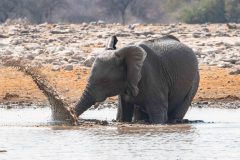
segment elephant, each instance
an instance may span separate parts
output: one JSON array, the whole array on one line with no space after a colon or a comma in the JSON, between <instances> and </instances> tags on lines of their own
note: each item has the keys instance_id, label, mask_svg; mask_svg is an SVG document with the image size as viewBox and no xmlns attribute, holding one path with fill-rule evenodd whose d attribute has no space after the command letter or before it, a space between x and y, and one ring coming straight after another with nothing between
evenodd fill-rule
<instances>
[{"instance_id":1,"label":"elephant","mask_svg":"<svg viewBox=\"0 0 240 160\"><path fill-rule=\"evenodd\" d=\"M183 120L184 117L198 89L199 81L198 60L193 50L186 45L182 43L173 35L169 35L158 38L128 45L122 48L116 49L117 38L113 35L106 48L94 61L87 84L80 99L75 105L74 110L77 116L81 115L85 111L97 102L103 102L107 97L118 96L119 106L118 105L117 121L124 122L130 122L134 120L143 121L154 124L164 124Z\"/></svg>"}]
</instances>

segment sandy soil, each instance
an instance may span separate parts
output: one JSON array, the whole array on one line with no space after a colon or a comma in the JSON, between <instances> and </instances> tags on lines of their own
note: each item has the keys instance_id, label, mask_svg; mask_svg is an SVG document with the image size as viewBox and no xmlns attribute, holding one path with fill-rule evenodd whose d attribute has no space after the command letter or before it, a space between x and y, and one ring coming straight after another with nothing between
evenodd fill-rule
<instances>
[{"instance_id":1,"label":"sandy soil","mask_svg":"<svg viewBox=\"0 0 240 160\"><path fill-rule=\"evenodd\" d=\"M229 75L230 69L226 69L214 67L206 66L200 66L200 70L201 78L199 89L194 101L199 102L216 100L229 101L240 100L240 75ZM30 77L25 75L21 72L14 68L0 67L0 103L5 104L21 103L32 104L47 104L47 99L41 92L33 82ZM81 67L76 68L72 71L66 71L62 70L58 71L52 71L50 66L42 68L42 72L46 75L47 78L56 89L65 97L68 102L73 103L79 99L84 88L85 87L90 70L89 68ZM115 97L109 99L114 101Z\"/></svg>"}]
</instances>

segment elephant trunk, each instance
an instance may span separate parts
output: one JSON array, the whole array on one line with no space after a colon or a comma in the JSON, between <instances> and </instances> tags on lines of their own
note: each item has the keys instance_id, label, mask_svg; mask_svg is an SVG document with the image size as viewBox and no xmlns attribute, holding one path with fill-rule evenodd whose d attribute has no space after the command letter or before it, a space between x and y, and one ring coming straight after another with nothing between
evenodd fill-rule
<instances>
[{"instance_id":1,"label":"elephant trunk","mask_svg":"<svg viewBox=\"0 0 240 160\"><path fill-rule=\"evenodd\" d=\"M96 103L95 102L95 101L93 97L89 92L87 89L85 89L81 97L80 101L76 104L75 109L76 115L78 116L80 115L89 108Z\"/></svg>"}]
</instances>

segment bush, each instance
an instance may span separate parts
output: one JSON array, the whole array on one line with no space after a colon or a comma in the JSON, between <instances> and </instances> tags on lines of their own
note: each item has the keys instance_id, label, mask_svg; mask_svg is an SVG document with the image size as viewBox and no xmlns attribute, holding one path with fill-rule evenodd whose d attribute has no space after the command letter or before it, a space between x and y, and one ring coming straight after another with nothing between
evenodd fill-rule
<instances>
[{"instance_id":1,"label":"bush","mask_svg":"<svg viewBox=\"0 0 240 160\"><path fill-rule=\"evenodd\" d=\"M229 22L233 22L240 23L240 0L225 0L225 16L227 21Z\"/></svg>"},{"instance_id":2,"label":"bush","mask_svg":"<svg viewBox=\"0 0 240 160\"><path fill-rule=\"evenodd\" d=\"M181 12L180 17L181 20L187 23L204 23L208 22L215 23L221 23L226 22L225 13L225 4L224 0L202 0L190 9L185 9Z\"/></svg>"}]
</instances>

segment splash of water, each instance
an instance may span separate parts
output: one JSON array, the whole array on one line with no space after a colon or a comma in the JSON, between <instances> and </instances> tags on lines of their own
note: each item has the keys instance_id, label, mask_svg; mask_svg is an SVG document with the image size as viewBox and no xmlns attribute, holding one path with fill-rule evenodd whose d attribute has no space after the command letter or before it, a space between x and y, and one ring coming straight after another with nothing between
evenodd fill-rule
<instances>
[{"instance_id":1,"label":"splash of water","mask_svg":"<svg viewBox=\"0 0 240 160\"><path fill-rule=\"evenodd\" d=\"M20 71L31 77L33 81L37 86L43 93L47 98L49 102L52 113L52 118L55 119L53 120L70 122L71 124L76 125L78 124L78 119L72 106L66 102L66 100L58 93L56 89L52 87L46 78L46 76L42 74L39 67L35 67L27 65L23 65L25 64L20 60L9 60L4 63L5 66L15 67L16 68Z\"/></svg>"}]
</instances>

